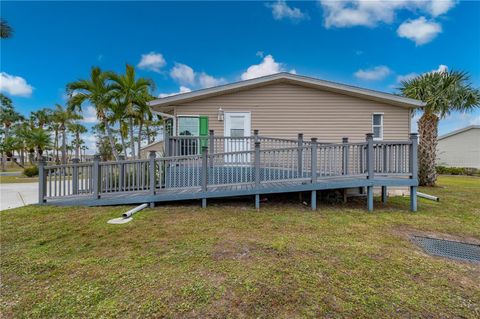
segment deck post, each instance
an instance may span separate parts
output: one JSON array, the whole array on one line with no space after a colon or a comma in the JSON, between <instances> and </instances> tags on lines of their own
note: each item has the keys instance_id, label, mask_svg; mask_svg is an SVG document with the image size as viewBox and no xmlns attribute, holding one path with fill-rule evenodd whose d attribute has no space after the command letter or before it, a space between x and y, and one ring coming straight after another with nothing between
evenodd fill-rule
<instances>
[{"instance_id":1,"label":"deck post","mask_svg":"<svg viewBox=\"0 0 480 319\"><path fill-rule=\"evenodd\" d=\"M254 160L254 176L255 188L258 190L260 186L260 142L256 140L254 147L255 147ZM260 196L257 192L257 194L255 194L255 208L258 209L260 208ZM257 134L256 133L256 138L258 138L258 130L255 130Z\"/></svg>"},{"instance_id":2,"label":"deck post","mask_svg":"<svg viewBox=\"0 0 480 319\"><path fill-rule=\"evenodd\" d=\"M311 191L311 208L312 210L316 210L317 208L317 192L318 191L315 190Z\"/></svg>"},{"instance_id":3,"label":"deck post","mask_svg":"<svg viewBox=\"0 0 480 319\"><path fill-rule=\"evenodd\" d=\"M317 182L317 149L318 145L317 142L317 138L311 138L311 183L313 184Z\"/></svg>"},{"instance_id":4,"label":"deck post","mask_svg":"<svg viewBox=\"0 0 480 319\"><path fill-rule=\"evenodd\" d=\"M96 154L95 153L93 160L93 170L92 174L93 186L93 195L94 199L99 199L100 197L100 189L101 183L100 185L101 177L101 176L100 155Z\"/></svg>"},{"instance_id":5,"label":"deck post","mask_svg":"<svg viewBox=\"0 0 480 319\"><path fill-rule=\"evenodd\" d=\"M80 159L78 158L73 158L72 161L73 162L72 169L72 191L75 196L76 194L77 196L78 192L79 175L78 166Z\"/></svg>"},{"instance_id":6,"label":"deck post","mask_svg":"<svg viewBox=\"0 0 480 319\"><path fill-rule=\"evenodd\" d=\"M254 132L254 143L259 142L259 131L260 130L256 129L252 132Z\"/></svg>"},{"instance_id":7,"label":"deck post","mask_svg":"<svg viewBox=\"0 0 480 319\"><path fill-rule=\"evenodd\" d=\"M415 180L415 186L410 186L410 208L412 212L417 212L417 196L418 174L418 133L411 133L410 136L411 144L410 146L409 163L411 174L410 178Z\"/></svg>"},{"instance_id":8,"label":"deck post","mask_svg":"<svg viewBox=\"0 0 480 319\"><path fill-rule=\"evenodd\" d=\"M202 192L205 194L207 192L208 178L208 147L204 146L202 148L202 166L201 171L202 181ZM203 199L202 197L202 208L206 208L207 204L207 201L205 196Z\"/></svg>"},{"instance_id":9,"label":"deck post","mask_svg":"<svg viewBox=\"0 0 480 319\"><path fill-rule=\"evenodd\" d=\"M387 203L388 194L387 190L387 186L382 186L381 189L381 195L382 203L385 204Z\"/></svg>"},{"instance_id":10,"label":"deck post","mask_svg":"<svg viewBox=\"0 0 480 319\"><path fill-rule=\"evenodd\" d=\"M215 149L214 151L215 143L214 130L209 130L209 153L211 154L215 154Z\"/></svg>"},{"instance_id":11,"label":"deck post","mask_svg":"<svg viewBox=\"0 0 480 319\"><path fill-rule=\"evenodd\" d=\"M303 176L303 133L299 133L298 136L298 151L297 149L298 157L297 161L298 165L298 178L302 178Z\"/></svg>"},{"instance_id":12,"label":"deck post","mask_svg":"<svg viewBox=\"0 0 480 319\"><path fill-rule=\"evenodd\" d=\"M45 157L41 156L38 162L39 178L39 199L38 203L41 204L45 203L46 180L45 167Z\"/></svg>"},{"instance_id":13,"label":"deck post","mask_svg":"<svg viewBox=\"0 0 480 319\"><path fill-rule=\"evenodd\" d=\"M125 164L122 162L125 161L125 156L123 155L119 155L119 162L120 160L119 167L119 187L120 191L122 191L126 188L124 186L125 170Z\"/></svg>"},{"instance_id":14,"label":"deck post","mask_svg":"<svg viewBox=\"0 0 480 319\"><path fill-rule=\"evenodd\" d=\"M367 149L366 159L367 163L367 179L370 180L374 179L374 156L373 133L367 133L366 135ZM373 187L374 186L371 185L367 186L367 206L369 212L373 211Z\"/></svg>"},{"instance_id":15,"label":"deck post","mask_svg":"<svg viewBox=\"0 0 480 319\"><path fill-rule=\"evenodd\" d=\"M149 154L149 183L150 195L155 195L156 178L155 177L155 165L156 151L150 151Z\"/></svg>"},{"instance_id":16,"label":"deck post","mask_svg":"<svg viewBox=\"0 0 480 319\"><path fill-rule=\"evenodd\" d=\"M343 149L343 160L342 165L343 171L343 175L348 175L349 161L349 150L348 137L344 137L343 139L342 137Z\"/></svg>"}]
</instances>

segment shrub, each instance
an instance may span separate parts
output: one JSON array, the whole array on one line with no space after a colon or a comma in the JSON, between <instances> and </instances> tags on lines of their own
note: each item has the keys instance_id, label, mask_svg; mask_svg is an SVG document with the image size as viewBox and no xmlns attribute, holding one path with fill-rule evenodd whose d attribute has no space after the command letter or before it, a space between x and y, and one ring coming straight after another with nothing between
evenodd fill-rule
<instances>
[{"instance_id":1,"label":"shrub","mask_svg":"<svg viewBox=\"0 0 480 319\"><path fill-rule=\"evenodd\" d=\"M455 175L467 175L471 176L480 174L480 170L479 170L475 168L471 168L453 167L437 166L436 169L438 174Z\"/></svg>"},{"instance_id":2,"label":"shrub","mask_svg":"<svg viewBox=\"0 0 480 319\"><path fill-rule=\"evenodd\" d=\"M38 168L37 166L33 166L31 167L25 168L23 174L28 177L33 177L38 176L39 173Z\"/></svg>"}]
</instances>

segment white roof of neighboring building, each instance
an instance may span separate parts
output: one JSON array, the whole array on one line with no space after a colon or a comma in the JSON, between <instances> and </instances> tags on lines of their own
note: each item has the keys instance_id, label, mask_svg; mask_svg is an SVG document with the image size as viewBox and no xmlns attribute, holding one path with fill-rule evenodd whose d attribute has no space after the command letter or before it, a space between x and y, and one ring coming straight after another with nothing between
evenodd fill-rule
<instances>
[{"instance_id":1,"label":"white roof of neighboring building","mask_svg":"<svg viewBox=\"0 0 480 319\"><path fill-rule=\"evenodd\" d=\"M459 134L472 129L480 129L480 125L472 125L456 130L453 131L443 135L438 138L438 140L441 140L449 137L455 135Z\"/></svg>"},{"instance_id":2,"label":"white roof of neighboring building","mask_svg":"<svg viewBox=\"0 0 480 319\"><path fill-rule=\"evenodd\" d=\"M283 72L275 74L252 79L199 90L153 100L148 103L150 107L158 108L170 106L177 104L185 103L205 98L249 89L275 83L290 83L329 91L357 97L383 102L393 105L410 108L416 108L425 106L424 102L418 100L396 95L378 91L371 90L349 85L342 84Z\"/></svg>"}]
</instances>

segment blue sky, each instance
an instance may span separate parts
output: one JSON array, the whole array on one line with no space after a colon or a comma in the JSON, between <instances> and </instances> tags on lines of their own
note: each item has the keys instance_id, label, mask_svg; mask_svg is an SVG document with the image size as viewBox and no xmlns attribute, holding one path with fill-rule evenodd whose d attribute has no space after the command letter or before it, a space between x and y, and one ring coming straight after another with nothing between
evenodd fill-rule
<instances>
[{"instance_id":1,"label":"blue sky","mask_svg":"<svg viewBox=\"0 0 480 319\"><path fill-rule=\"evenodd\" d=\"M1 91L13 99L15 105L22 113L64 102L65 85L70 81L87 77L91 66L98 66L106 70L123 71L125 63L136 65L139 75L152 78L156 84L155 95L186 91L280 71L287 71L393 93L399 79L443 68L469 71L475 86L480 88L480 2L459 2L451 0L380 2L371 1L263 2L51 2L1 2L1 16L13 26L15 33L12 39L1 41ZM471 114L454 114L440 123L440 134L471 124L480 124L480 109ZM86 107L86 125L91 126L95 119Z\"/></svg>"}]
</instances>

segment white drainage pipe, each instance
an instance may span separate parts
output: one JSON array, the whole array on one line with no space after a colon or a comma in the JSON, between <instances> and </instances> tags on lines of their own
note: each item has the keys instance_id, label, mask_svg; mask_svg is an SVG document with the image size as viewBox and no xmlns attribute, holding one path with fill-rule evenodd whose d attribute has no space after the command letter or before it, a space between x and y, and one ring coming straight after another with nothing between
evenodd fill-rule
<instances>
[{"instance_id":1,"label":"white drainage pipe","mask_svg":"<svg viewBox=\"0 0 480 319\"><path fill-rule=\"evenodd\" d=\"M132 215L145 208L149 205L147 204L142 204L122 214L123 219L124 218L128 218L132 216Z\"/></svg>"},{"instance_id":2,"label":"white drainage pipe","mask_svg":"<svg viewBox=\"0 0 480 319\"><path fill-rule=\"evenodd\" d=\"M440 201L439 197L438 197L431 195L419 192L417 192L417 196L423 198L429 199L430 200L439 202Z\"/></svg>"},{"instance_id":3,"label":"white drainage pipe","mask_svg":"<svg viewBox=\"0 0 480 319\"><path fill-rule=\"evenodd\" d=\"M124 224L129 222L133 220L132 215L148 206L148 204L142 204L122 214L122 217L109 220L107 223L112 224Z\"/></svg>"}]
</instances>

